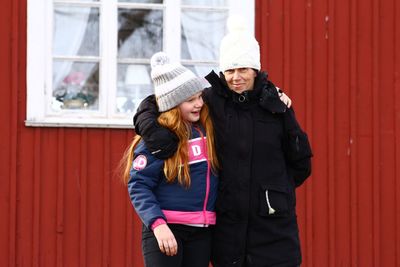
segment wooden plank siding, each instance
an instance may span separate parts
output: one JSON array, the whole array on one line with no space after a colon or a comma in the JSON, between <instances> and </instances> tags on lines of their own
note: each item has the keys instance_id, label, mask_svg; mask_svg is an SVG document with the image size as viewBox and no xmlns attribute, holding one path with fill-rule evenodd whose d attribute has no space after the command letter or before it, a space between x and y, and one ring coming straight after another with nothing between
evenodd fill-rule
<instances>
[{"instance_id":1,"label":"wooden plank siding","mask_svg":"<svg viewBox=\"0 0 400 267\"><path fill-rule=\"evenodd\" d=\"M395 0L296 0L256 0L256 34L261 46L262 68L268 71L271 79L293 99L297 116L310 137L314 152L312 177L298 191L297 205L303 256L303 266L400 266L400 3ZM0 12L0 93L0 227L0 266L143 266L140 242L141 224L131 207L126 191L115 174L115 169L124 149L135 133L131 130L69 128L34 128L23 125L26 115L26 0L3 0Z\"/></svg>"}]
</instances>

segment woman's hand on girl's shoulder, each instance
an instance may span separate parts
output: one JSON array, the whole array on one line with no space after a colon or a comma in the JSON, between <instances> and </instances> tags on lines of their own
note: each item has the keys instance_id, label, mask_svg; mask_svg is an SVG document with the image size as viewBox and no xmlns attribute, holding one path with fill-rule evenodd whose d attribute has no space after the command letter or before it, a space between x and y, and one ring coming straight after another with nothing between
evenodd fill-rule
<instances>
[{"instance_id":1,"label":"woman's hand on girl's shoulder","mask_svg":"<svg viewBox=\"0 0 400 267\"><path fill-rule=\"evenodd\" d=\"M175 238L172 232L168 226L167 224L162 224L158 226L153 230L153 231L158 243L160 250L168 256L172 256L176 255L178 250L178 246Z\"/></svg>"}]
</instances>

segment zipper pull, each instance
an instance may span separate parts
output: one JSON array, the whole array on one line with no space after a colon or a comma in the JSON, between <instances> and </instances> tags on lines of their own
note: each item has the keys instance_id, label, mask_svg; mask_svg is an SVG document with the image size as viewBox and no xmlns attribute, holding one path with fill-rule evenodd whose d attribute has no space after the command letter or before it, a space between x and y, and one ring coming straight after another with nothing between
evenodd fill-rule
<instances>
[{"instance_id":1,"label":"zipper pull","mask_svg":"<svg viewBox=\"0 0 400 267\"><path fill-rule=\"evenodd\" d=\"M265 195L266 195L266 199L268 207L268 214L270 215L275 213L276 212L275 209L272 208L270 203L269 200L268 194L268 190L266 190Z\"/></svg>"}]
</instances>

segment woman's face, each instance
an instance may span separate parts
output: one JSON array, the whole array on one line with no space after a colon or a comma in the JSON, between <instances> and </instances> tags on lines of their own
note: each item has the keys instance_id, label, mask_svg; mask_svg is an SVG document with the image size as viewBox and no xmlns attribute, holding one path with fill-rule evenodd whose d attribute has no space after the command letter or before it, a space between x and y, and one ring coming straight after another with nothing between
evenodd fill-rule
<instances>
[{"instance_id":1,"label":"woman's face","mask_svg":"<svg viewBox=\"0 0 400 267\"><path fill-rule=\"evenodd\" d=\"M238 68L234 69L230 69L225 71L224 72L225 79L229 88L239 94L247 90L252 90L254 85L254 81L257 74L255 70L251 68Z\"/></svg>"},{"instance_id":2,"label":"woman's face","mask_svg":"<svg viewBox=\"0 0 400 267\"><path fill-rule=\"evenodd\" d=\"M184 120L191 123L196 122L200 119L200 115L201 107L202 109L204 103L202 97L202 92L200 92L185 100L187 101L183 102L178 106Z\"/></svg>"}]
</instances>

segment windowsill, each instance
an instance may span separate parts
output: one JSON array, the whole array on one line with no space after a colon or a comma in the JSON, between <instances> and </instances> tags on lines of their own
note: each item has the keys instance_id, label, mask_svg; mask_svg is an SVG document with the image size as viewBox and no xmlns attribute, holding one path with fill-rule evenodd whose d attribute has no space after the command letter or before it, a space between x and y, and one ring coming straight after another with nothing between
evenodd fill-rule
<instances>
[{"instance_id":1,"label":"windowsill","mask_svg":"<svg viewBox=\"0 0 400 267\"><path fill-rule=\"evenodd\" d=\"M66 127L71 128L69 127L78 128L102 128L125 129L134 129L133 123L132 119L111 119L113 120L105 119L81 119L59 118L48 118L44 119L37 120L31 119L25 120L25 126L30 127Z\"/></svg>"}]
</instances>

